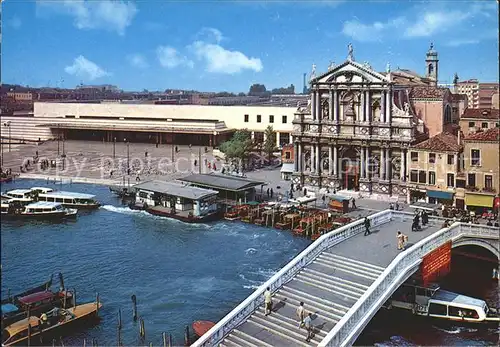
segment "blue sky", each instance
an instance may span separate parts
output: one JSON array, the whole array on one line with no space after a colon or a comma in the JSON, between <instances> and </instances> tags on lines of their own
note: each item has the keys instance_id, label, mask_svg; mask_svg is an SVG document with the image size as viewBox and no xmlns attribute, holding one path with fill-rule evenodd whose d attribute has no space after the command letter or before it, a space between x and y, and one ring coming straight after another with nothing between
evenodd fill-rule
<instances>
[{"instance_id":1,"label":"blue sky","mask_svg":"<svg viewBox=\"0 0 500 347\"><path fill-rule=\"evenodd\" d=\"M172 88L217 91L247 92L252 83L264 83L268 89L294 84L297 92L302 90L302 74L311 72L311 64L316 63L318 72L326 71L330 61L340 63L346 60L348 43L352 42L356 61L367 61L376 69L383 72L388 61L393 68L401 67L424 73L425 55L431 41L439 54L439 82L450 83L456 71L462 79L477 78L481 81L498 81L498 11L496 1L430 1L426 2L388 1L284 1L280 2L236 1L171 1L167 0L113 1L54 0L50 1L4 0L2 15L2 62L3 82L35 86L73 87L79 84L114 84L125 90L161 90Z\"/></svg>"}]
</instances>

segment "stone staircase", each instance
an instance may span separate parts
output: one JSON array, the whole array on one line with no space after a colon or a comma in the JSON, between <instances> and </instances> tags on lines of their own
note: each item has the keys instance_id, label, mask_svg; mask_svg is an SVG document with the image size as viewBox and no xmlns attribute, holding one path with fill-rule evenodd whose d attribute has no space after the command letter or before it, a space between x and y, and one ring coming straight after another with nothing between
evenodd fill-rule
<instances>
[{"instance_id":1,"label":"stone staircase","mask_svg":"<svg viewBox=\"0 0 500 347\"><path fill-rule=\"evenodd\" d=\"M340 256L330 251L325 251L287 283L273 294L273 312L268 316L264 316L264 307L262 306L242 324L236 328L221 342L220 346L232 347L230 346L250 347L288 345L286 346L317 346L321 341L335 325L363 294L379 275L384 271L383 267ZM306 312L311 312L313 317L314 335L310 341L306 342L306 330L299 327L295 309L303 301Z\"/></svg>"}]
</instances>

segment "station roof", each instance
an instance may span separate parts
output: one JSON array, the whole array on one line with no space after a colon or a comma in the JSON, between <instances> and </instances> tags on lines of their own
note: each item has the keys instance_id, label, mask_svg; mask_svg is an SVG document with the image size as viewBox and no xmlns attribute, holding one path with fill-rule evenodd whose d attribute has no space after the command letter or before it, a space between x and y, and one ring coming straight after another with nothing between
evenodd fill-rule
<instances>
[{"instance_id":1,"label":"station roof","mask_svg":"<svg viewBox=\"0 0 500 347\"><path fill-rule=\"evenodd\" d=\"M208 187L211 188L237 192L246 190L257 186L266 184L266 182L260 181L251 180L244 178L236 177L227 175L213 174L194 174L189 176L179 179L180 181L187 182Z\"/></svg>"},{"instance_id":2,"label":"station roof","mask_svg":"<svg viewBox=\"0 0 500 347\"><path fill-rule=\"evenodd\" d=\"M184 198L194 200L198 200L211 195L216 195L219 193L216 191L202 188L187 186L181 183L169 182L157 180L151 180L133 186L133 188L142 190L155 192Z\"/></svg>"}]
</instances>

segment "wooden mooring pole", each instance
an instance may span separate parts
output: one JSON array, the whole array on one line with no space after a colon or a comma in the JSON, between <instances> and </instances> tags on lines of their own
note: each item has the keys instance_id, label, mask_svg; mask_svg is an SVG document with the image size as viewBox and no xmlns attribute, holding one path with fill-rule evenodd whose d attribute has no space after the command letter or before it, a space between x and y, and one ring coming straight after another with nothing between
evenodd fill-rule
<instances>
[{"instance_id":1,"label":"wooden mooring pole","mask_svg":"<svg viewBox=\"0 0 500 347\"><path fill-rule=\"evenodd\" d=\"M99 312L100 300L99 293L96 293L96 314L97 318L99 316Z\"/></svg>"},{"instance_id":2,"label":"wooden mooring pole","mask_svg":"<svg viewBox=\"0 0 500 347\"><path fill-rule=\"evenodd\" d=\"M137 321L137 302L136 295L132 295L131 298L133 306L133 318L134 322Z\"/></svg>"},{"instance_id":3,"label":"wooden mooring pole","mask_svg":"<svg viewBox=\"0 0 500 347\"><path fill-rule=\"evenodd\" d=\"M30 322L28 325L28 331L27 346L29 347L31 345L31 341L32 329ZM29 320L29 317L28 318Z\"/></svg>"},{"instance_id":4,"label":"wooden mooring pole","mask_svg":"<svg viewBox=\"0 0 500 347\"><path fill-rule=\"evenodd\" d=\"M165 332L163 332L162 335L163 347L167 347L167 336Z\"/></svg>"},{"instance_id":5,"label":"wooden mooring pole","mask_svg":"<svg viewBox=\"0 0 500 347\"><path fill-rule=\"evenodd\" d=\"M184 340L185 346L190 346L190 339L189 330L189 326L186 326L185 331L185 335Z\"/></svg>"},{"instance_id":6,"label":"wooden mooring pole","mask_svg":"<svg viewBox=\"0 0 500 347\"><path fill-rule=\"evenodd\" d=\"M140 335L141 339L145 339L146 334L145 329L145 324L143 319L141 317L140 322Z\"/></svg>"},{"instance_id":7,"label":"wooden mooring pole","mask_svg":"<svg viewBox=\"0 0 500 347\"><path fill-rule=\"evenodd\" d=\"M121 346L121 336L122 322L121 313L121 309L119 309L118 316L117 334L117 346Z\"/></svg>"}]
</instances>

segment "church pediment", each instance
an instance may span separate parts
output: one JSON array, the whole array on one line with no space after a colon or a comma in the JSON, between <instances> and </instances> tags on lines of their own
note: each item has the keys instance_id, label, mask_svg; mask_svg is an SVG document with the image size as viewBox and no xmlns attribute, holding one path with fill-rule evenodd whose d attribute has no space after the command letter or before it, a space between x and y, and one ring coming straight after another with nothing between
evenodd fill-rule
<instances>
[{"instance_id":1,"label":"church pediment","mask_svg":"<svg viewBox=\"0 0 500 347\"><path fill-rule=\"evenodd\" d=\"M361 64L349 60L344 63L336 67L312 80L312 83L340 83L338 84L347 83L387 83L390 81L385 76L371 69L371 67L367 64Z\"/></svg>"}]
</instances>

